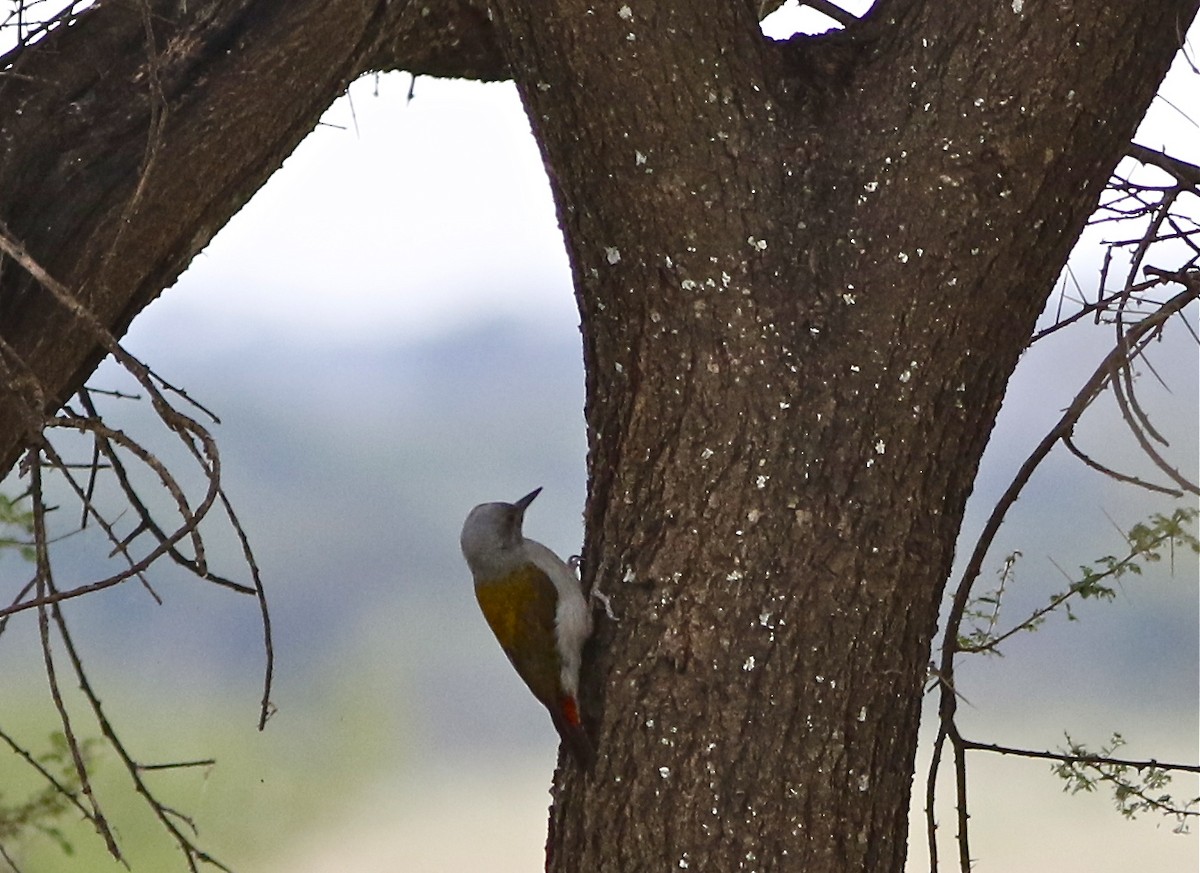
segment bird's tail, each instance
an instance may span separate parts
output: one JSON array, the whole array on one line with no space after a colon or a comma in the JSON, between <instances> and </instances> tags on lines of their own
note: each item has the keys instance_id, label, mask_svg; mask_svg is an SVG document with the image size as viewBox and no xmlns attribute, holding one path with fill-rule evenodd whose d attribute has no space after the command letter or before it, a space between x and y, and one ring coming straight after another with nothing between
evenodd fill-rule
<instances>
[{"instance_id":1,"label":"bird's tail","mask_svg":"<svg viewBox=\"0 0 1200 873\"><path fill-rule=\"evenodd\" d=\"M550 711L553 723L569 753L583 769L590 770L595 760L595 749L581 718L577 700L574 696L566 695L559 700L557 708Z\"/></svg>"}]
</instances>

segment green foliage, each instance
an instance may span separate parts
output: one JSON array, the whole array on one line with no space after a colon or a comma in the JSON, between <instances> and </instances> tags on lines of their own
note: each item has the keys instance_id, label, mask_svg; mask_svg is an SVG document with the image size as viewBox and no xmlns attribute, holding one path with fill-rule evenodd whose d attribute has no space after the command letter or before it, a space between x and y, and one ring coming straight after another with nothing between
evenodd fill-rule
<instances>
[{"instance_id":1,"label":"green foliage","mask_svg":"<svg viewBox=\"0 0 1200 873\"><path fill-rule=\"evenodd\" d=\"M1116 595L1115 584L1127 577L1142 575L1143 565L1158 563L1168 556L1173 570L1176 549L1181 547L1200 554L1200 542L1191 529L1200 513L1196 507L1178 508L1168 515L1154 513L1147 522L1135 524L1125 535L1127 549L1123 555L1104 555L1090 565L1080 565L1078 577L1065 589L1051 596L1047 605L1037 609L1022 621L1006 630L998 631L1001 603L1007 587L1015 578L1015 566L1022 553L1016 551L1007 556L998 572L999 582L995 589L970 600L964 612L965 631L958 635L958 650L968 653L1000 654L999 645L1016 633L1037 630L1052 612L1061 609L1070 621L1078 620L1071 606L1075 599L1111 601Z\"/></svg>"},{"instance_id":2,"label":"green foliage","mask_svg":"<svg viewBox=\"0 0 1200 873\"><path fill-rule=\"evenodd\" d=\"M46 777L46 783L40 790L18 803L11 805L0 791L0 846L9 845L22 839L35 832L50 838L67 855L73 854L73 847L64 835L57 822L76 805L80 789L79 775L65 735L57 730L49 735L50 749L35 759L37 769ZM98 740L90 739L80 743L80 751L86 765L91 762Z\"/></svg>"},{"instance_id":3,"label":"green foliage","mask_svg":"<svg viewBox=\"0 0 1200 873\"><path fill-rule=\"evenodd\" d=\"M32 544L33 528L33 513L31 509L22 507L23 497L12 498L0 492L0 550L7 548L16 548L25 560L33 561L35 556Z\"/></svg>"},{"instance_id":4,"label":"green foliage","mask_svg":"<svg viewBox=\"0 0 1200 873\"><path fill-rule=\"evenodd\" d=\"M1015 566L1023 554L1018 550L1007 555L997 573L999 580L995 588L978 597L972 598L964 609L963 624L967 626L967 631L958 636L958 647L960 651L977 652L1000 656L1000 650L993 644L997 637L996 628L999 622L1001 606L1005 592L1010 582L1015 581Z\"/></svg>"},{"instance_id":5,"label":"green foliage","mask_svg":"<svg viewBox=\"0 0 1200 873\"><path fill-rule=\"evenodd\" d=\"M1124 534L1126 548L1123 554L1102 556L1089 565L1081 565L1067 588L1052 595L1048 603L1006 630L999 630L1001 603L1014 578L1020 551L1007 555L997 573L999 580L993 589L969 602L963 613L965 631L958 635L958 651L998 655L1000 644L1019 632L1037 630L1053 611L1060 610L1071 620L1078 620L1071 607L1076 600L1110 601L1116 597L1118 582L1141 575L1145 566L1169 560L1173 571L1177 548L1200 554L1200 542L1193 531L1200 509L1186 506L1167 514L1156 513ZM1115 809L1131 820L1146 812L1157 812L1175 820L1175 832L1186 833L1191 819L1200 814L1200 797L1179 801L1166 792L1172 778L1169 769L1180 769L1183 765L1161 765L1155 761L1133 761L1114 758L1114 753L1127 743L1119 733L1113 733L1108 743L1094 751L1066 736L1067 748L1058 750L1063 759L1053 765L1053 772L1065 782L1064 792L1093 792L1103 787L1111 788ZM1050 757L1048 752L1034 757Z\"/></svg>"},{"instance_id":6,"label":"green foliage","mask_svg":"<svg viewBox=\"0 0 1200 873\"><path fill-rule=\"evenodd\" d=\"M1165 791L1172 779L1170 772L1152 762L1128 762L1112 760L1114 753L1127 743L1119 733L1113 733L1108 743L1095 752L1066 736L1067 748L1058 750L1069 759L1053 764L1052 771L1065 781L1064 790L1071 793L1092 792L1103 786L1112 788L1114 806L1123 816L1131 820L1146 812L1157 812L1176 820L1174 832L1188 833L1190 819L1200 814L1200 796L1180 803Z\"/></svg>"}]
</instances>

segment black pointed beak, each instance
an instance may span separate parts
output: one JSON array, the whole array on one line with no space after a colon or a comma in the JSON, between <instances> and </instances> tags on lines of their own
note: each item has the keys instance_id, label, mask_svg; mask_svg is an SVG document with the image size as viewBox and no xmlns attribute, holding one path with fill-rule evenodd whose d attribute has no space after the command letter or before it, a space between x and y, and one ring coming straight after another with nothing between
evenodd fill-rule
<instances>
[{"instance_id":1,"label":"black pointed beak","mask_svg":"<svg viewBox=\"0 0 1200 873\"><path fill-rule=\"evenodd\" d=\"M543 487L539 487L534 490L520 499L514 504L522 515L528 507L539 494Z\"/></svg>"}]
</instances>

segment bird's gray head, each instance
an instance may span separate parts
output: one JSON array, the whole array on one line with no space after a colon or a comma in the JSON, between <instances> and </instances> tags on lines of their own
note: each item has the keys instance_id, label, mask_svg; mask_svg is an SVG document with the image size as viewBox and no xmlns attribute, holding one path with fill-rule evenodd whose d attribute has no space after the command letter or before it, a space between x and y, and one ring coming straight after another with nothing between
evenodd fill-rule
<instances>
[{"instance_id":1,"label":"bird's gray head","mask_svg":"<svg viewBox=\"0 0 1200 873\"><path fill-rule=\"evenodd\" d=\"M498 578L507 574L514 565L524 560L521 546L523 542L522 525L525 511L542 490L540 486L514 503L495 502L478 505L471 510L464 523L460 537L460 545L464 556L476 580Z\"/></svg>"}]
</instances>

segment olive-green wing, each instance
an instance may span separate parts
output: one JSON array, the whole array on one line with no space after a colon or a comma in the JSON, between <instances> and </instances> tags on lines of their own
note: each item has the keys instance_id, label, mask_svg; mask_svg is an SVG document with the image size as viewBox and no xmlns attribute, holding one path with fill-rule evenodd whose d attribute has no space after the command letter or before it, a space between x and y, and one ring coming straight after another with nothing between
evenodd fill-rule
<instances>
[{"instance_id":1,"label":"olive-green wing","mask_svg":"<svg viewBox=\"0 0 1200 873\"><path fill-rule=\"evenodd\" d=\"M555 629L557 594L552 581L544 572L532 564L527 564L499 581L479 584L475 588L477 600L491 629L516 670L539 701L552 710L557 708L561 692L561 662L556 648Z\"/></svg>"}]
</instances>

